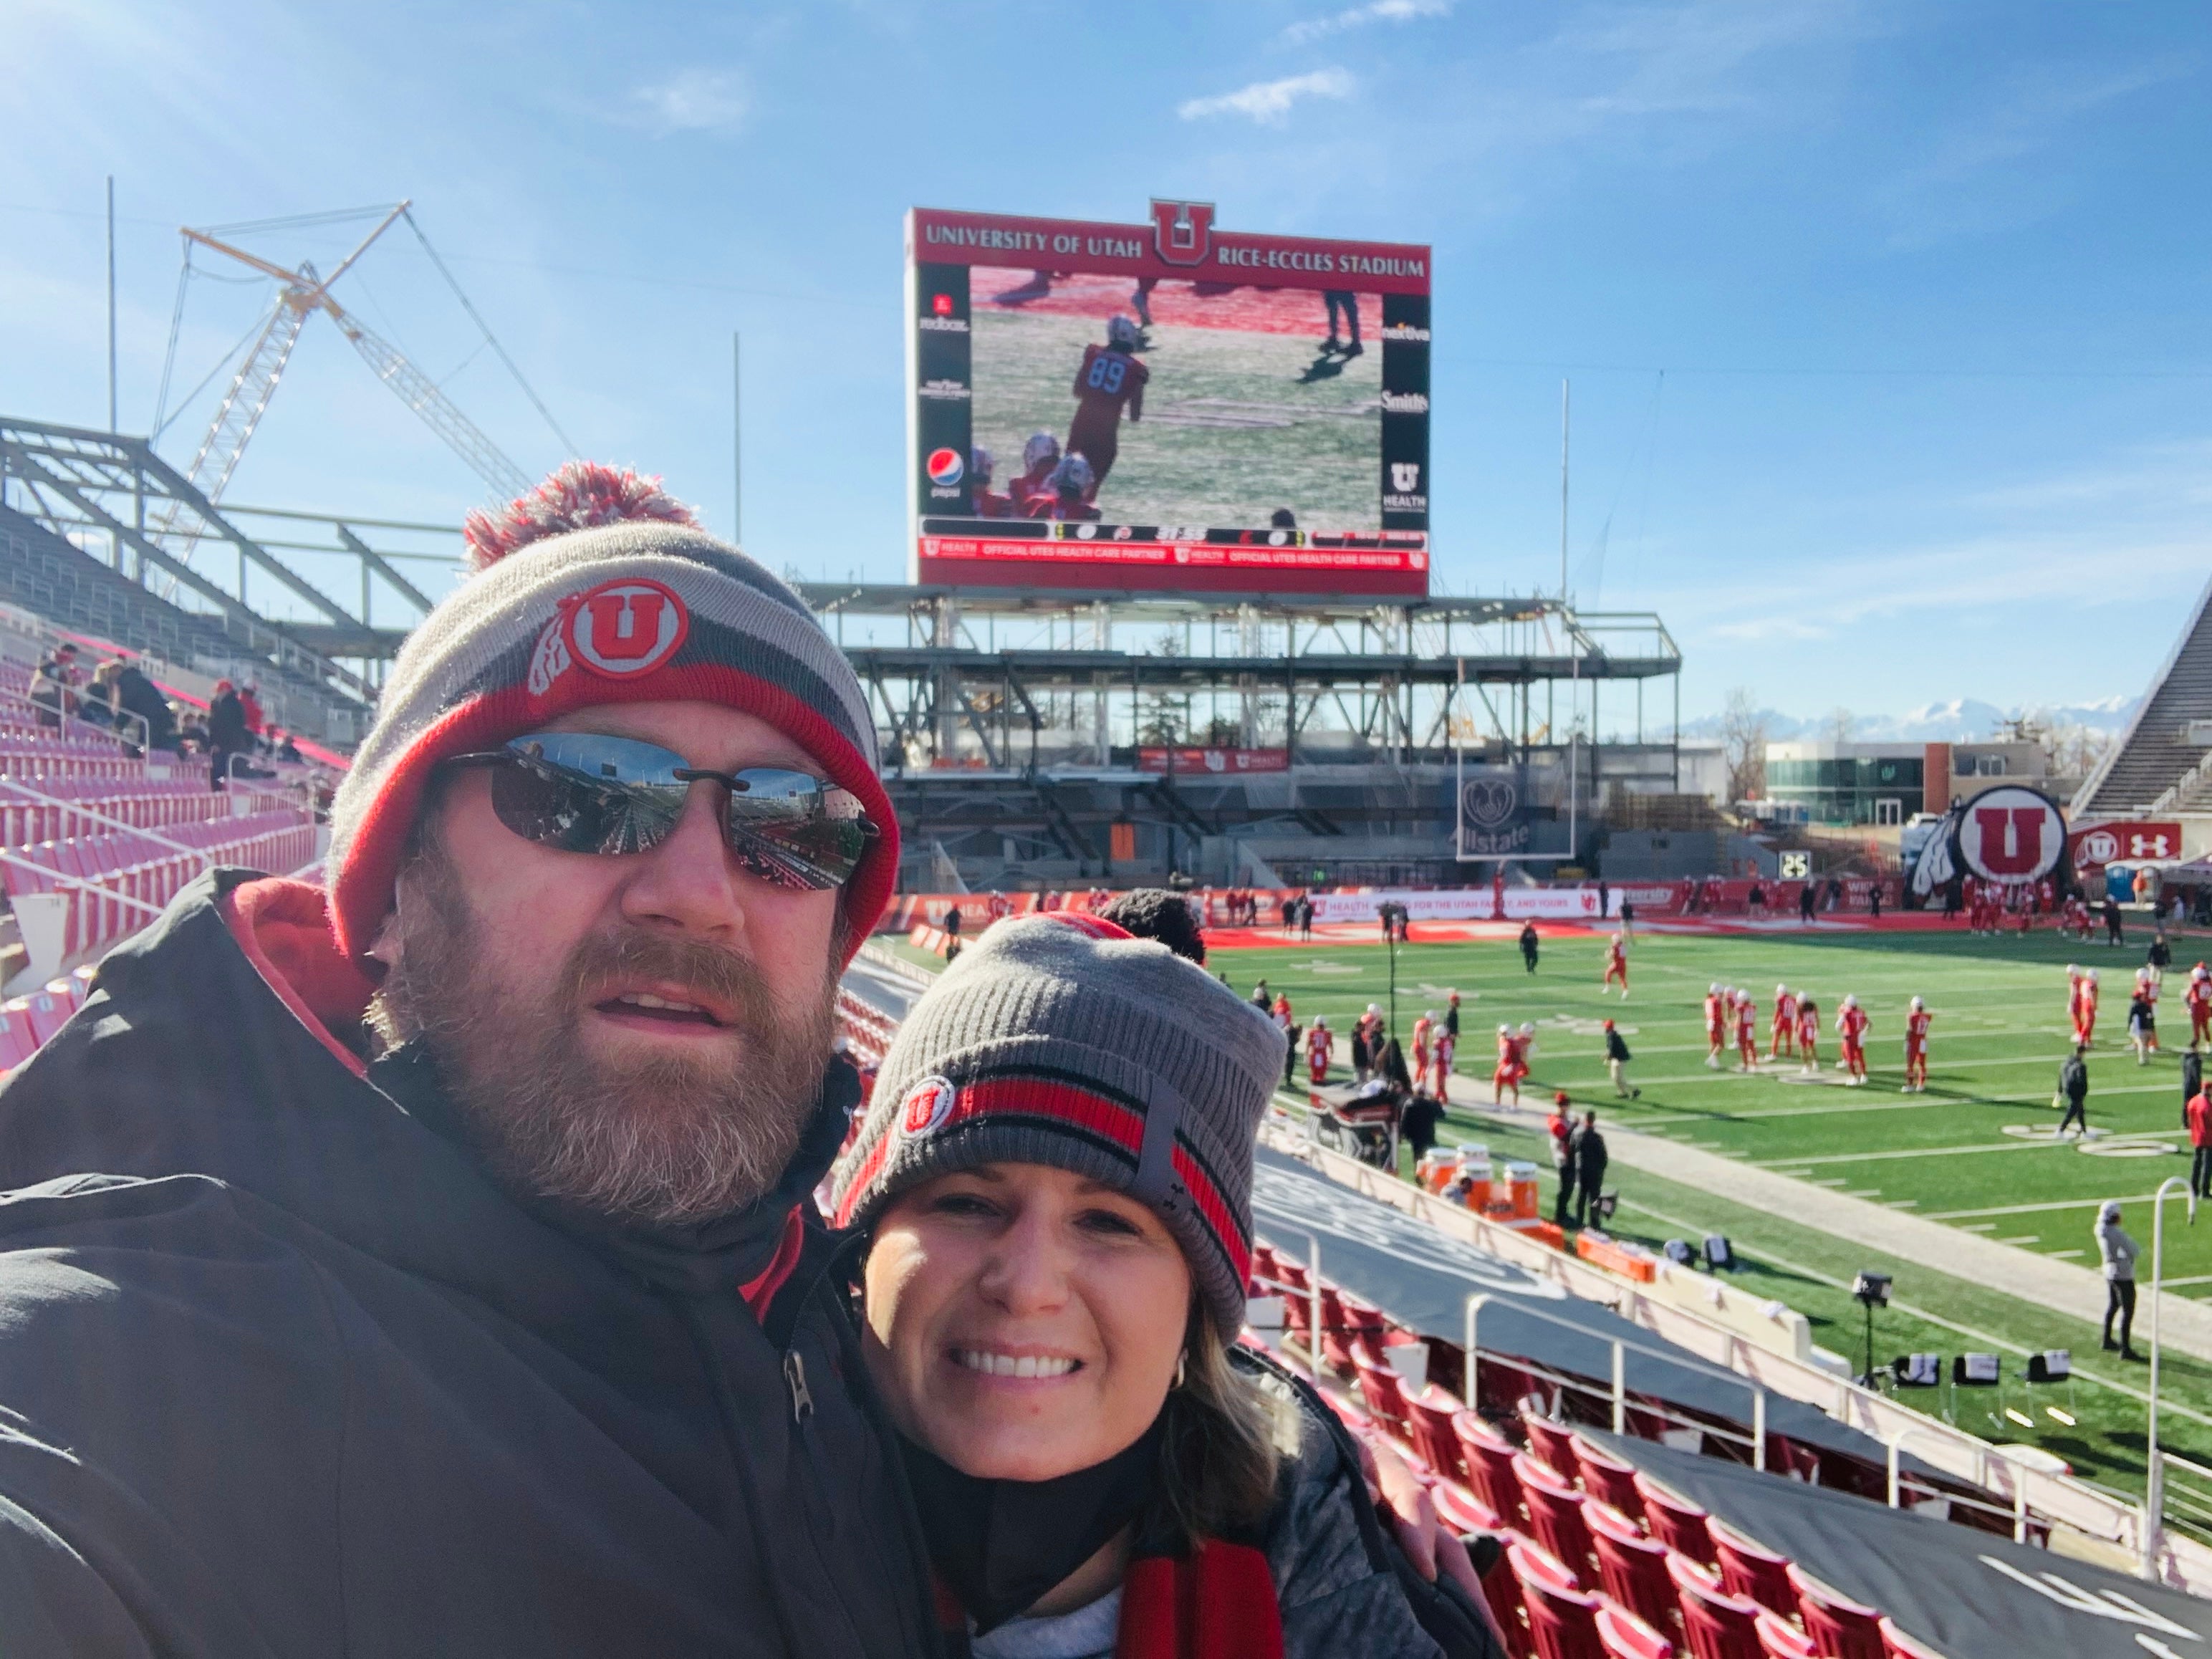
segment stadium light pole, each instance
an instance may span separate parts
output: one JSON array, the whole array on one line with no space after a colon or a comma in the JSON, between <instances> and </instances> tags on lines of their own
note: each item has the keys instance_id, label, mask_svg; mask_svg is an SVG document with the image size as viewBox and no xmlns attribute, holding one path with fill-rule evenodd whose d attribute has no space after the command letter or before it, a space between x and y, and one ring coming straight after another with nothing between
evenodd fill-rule
<instances>
[{"instance_id":1,"label":"stadium light pole","mask_svg":"<svg viewBox=\"0 0 2212 1659\"><path fill-rule=\"evenodd\" d=\"M2179 1184L2186 1193L2188 1221L2193 1226L2198 1198L2188 1181L2178 1176L2166 1177L2154 1196L2154 1227L2147 1438L2147 1480L2144 1512L2140 1538L2142 1577L2155 1580L2158 1542L2162 1532L2163 1477L2158 1422L2159 1389L2161 1348L2160 1316L2162 1280L2163 1202L2169 1191Z\"/></svg>"}]
</instances>

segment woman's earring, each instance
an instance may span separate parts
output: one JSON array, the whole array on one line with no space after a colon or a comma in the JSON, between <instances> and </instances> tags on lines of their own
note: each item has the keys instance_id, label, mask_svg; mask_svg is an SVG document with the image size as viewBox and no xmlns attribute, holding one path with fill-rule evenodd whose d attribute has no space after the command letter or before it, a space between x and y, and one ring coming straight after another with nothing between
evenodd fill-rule
<instances>
[{"instance_id":1,"label":"woman's earring","mask_svg":"<svg viewBox=\"0 0 2212 1659\"><path fill-rule=\"evenodd\" d=\"M1179 1354L1174 1385L1176 1389L1182 1389L1186 1383L1188 1363L1188 1349Z\"/></svg>"}]
</instances>

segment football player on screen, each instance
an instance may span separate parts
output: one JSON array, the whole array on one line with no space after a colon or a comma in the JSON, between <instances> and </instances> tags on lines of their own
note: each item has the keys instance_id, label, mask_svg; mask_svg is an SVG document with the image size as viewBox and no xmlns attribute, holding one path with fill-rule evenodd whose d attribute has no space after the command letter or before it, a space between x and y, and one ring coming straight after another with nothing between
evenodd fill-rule
<instances>
[{"instance_id":1,"label":"football player on screen","mask_svg":"<svg viewBox=\"0 0 2212 1659\"><path fill-rule=\"evenodd\" d=\"M1141 419L1144 391L1150 372L1133 355L1143 347L1137 323L1118 313L1108 320L1106 345L1087 344L1072 389L1079 405L1070 427L1066 448L1070 454L1080 453L1089 461L1094 492L1110 472L1118 452L1119 428L1125 404L1132 424Z\"/></svg>"},{"instance_id":2,"label":"football player on screen","mask_svg":"<svg viewBox=\"0 0 2212 1659\"><path fill-rule=\"evenodd\" d=\"M1096 489L1095 475L1083 453L1071 452L1060 462L1052 477L1049 498L1041 500L1039 510L1033 511L1029 516L1055 521L1095 521L1101 517L1100 510L1089 500Z\"/></svg>"},{"instance_id":3,"label":"football player on screen","mask_svg":"<svg viewBox=\"0 0 2212 1659\"><path fill-rule=\"evenodd\" d=\"M985 518L1006 518L1013 515L1014 503L1011 495L991 489L994 468L994 459L989 448L978 446L971 449L969 471L972 481L972 510L975 516Z\"/></svg>"},{"instance_id":4,"label":"football player on screen","mask_svg":"<svg viewBox=\"0 0 2212 1659\"><path fill-rule=\"evenodd\" d=\"M1058 439L1050 432L1040 431L1032 434L1023 447L1023 471L1009 485L1013 514L1024 517L1039 517L1053 498L1052 477L1062 458Z\"/></svg>"}]
</instances>

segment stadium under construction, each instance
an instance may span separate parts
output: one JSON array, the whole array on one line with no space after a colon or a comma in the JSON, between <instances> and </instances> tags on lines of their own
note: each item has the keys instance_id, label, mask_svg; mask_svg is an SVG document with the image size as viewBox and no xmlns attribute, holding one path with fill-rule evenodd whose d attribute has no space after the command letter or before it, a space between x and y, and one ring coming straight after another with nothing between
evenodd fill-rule
<instances>
[{"instance_id":1,"label":"stadium under construction","mask_svg":"<svg viewBox=\"0 0 2212 1659\"><path fill-rule=\"evenodd\" d=\"M1557 597L1373 599L801 582L795 584L854 660L876 709L879 744L909 847L907 886L1026 886L1158 880L1174 874L1238 886L1302 881L1458 883L1490 870L1459 856L1455 784L1467 766L1511 769L1531 861L1571 862L1609 799L1676 793L1680 653L1660 617L1647 612L1583 613ZM457 526L215 504L137 437L0 417L0 597L52 623L152 656L183 683L257 679L275 723L343 749L362 732L385 664L461 563Z\"/></svg>"}]
</instances>

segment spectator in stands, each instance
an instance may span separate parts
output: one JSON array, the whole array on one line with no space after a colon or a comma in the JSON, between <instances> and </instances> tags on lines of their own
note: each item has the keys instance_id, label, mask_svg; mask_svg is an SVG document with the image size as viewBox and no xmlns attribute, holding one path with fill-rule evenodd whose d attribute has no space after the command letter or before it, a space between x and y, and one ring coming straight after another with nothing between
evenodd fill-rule
<instances>
[{"instance_id":1,"label":"spectator in stands","mask_svg":"<svg viewBox=\"0 0 2212 1659\"><path fill-rule=\"evenodd\" d=\"M259 700L258 682L247 681L239 687L238 692L241 712L247 732L255 741L257 746L264 731L265 714Z\"/></svg>"},{"instance_id":2,"label":"spectator in stands","mask_svg":"<svg viewBox=\"0 0 2212 1659\"><path fill-rule=\"evenodd\" d=\"M1608 1152L1594 1110L1584 1110L1581 1125L1574 1132L1571 1147L1577 1185L1576 1222L1578 1226L1587 1224L1602 1192L1603 1181L1608 1162Z\"/></svg>"},{"instance_id":3,"label":"spectator in stands","mask_svg":"<svg viewBox=\"0 0 2212 1659\"><path fill-rule=\"evenodd\" d=\"M2139 1358L2131 1346L2131 1324L2136 1300L2135 1264L2139 1248L2121 1224L2122 1207L2117 1200L2107 1200L2102 1206L2094 1231L2108 1290L2108 1301L2103 1323L2102 1346L2105 1351L2117 1350L2126 1361ZM2120 1338L2117 1345L2112 1340L2112 1326L2116 1314L2120 1321Z\"/></svg>"},{"instance_id":4,"label":"spectator in stands","mask_svg":"<svg viewBox=\"0 0 2212 1659\"><path fill-rule=\"evenodd\" d=\"M146 747L150 750L175 750L178 742L175 724L169 703L156 686L137 665L125 660L118 666L115 679L117 703L121 708L145 722Z\"/></svg>"},{"instance_id":5,"label":"spectator in stands","mask_svg":"<svg viewBox=\"0 0 2212 1659\"><path fill-rule=\"evenodd\" d=\"M274 746L274 758L289 764L304 764L304 757L297 746L294 734L281 728L274 728L270 735Z\"/></svg>"},{"instance_id":6,"label":"spectator in stands","mask_svg":"<svg viewBox=\"0 0 2212 1659\"><path fill-rule=\"evenodd\" d=\"M76 712L76 698L74 690L78 677L76 645L65 640L37 663L27 691L40 729L60 732L65 719Z\"/></svg>"},{"instance_id":7,"label":"spectator in stands","mask_svg":"<svg viewBox=\"0 0 2212 1659\"><path fill-rule=\"evenodd\" d=\"M245 722L244 706L233 682L226 678L216 681L208 714L208 742L211 764L211 787L221 790L226 787L232 756L251 754L253 744Z\"/></svg>"},{"instance_id":8,"label":"spectator in stands","mask_svg":"<svg viewBox=\"0 0 2212 1659\"><path fill-rule=\"evenodd\" d=\"M2081 1135L2087 1135L2086 1103L2089 1085L2086 1063L2086 1044L2077 1043L2072 1054L2062 1064L2055 1103L2063 1103L2063 1116L2056 1134L2063 1139L2069 1125L2078 1125Z\"/></svg>"},{"instance_id":9,"label":"spectator in stands","mask_svg":"<svg viewBox=\"0 0 2212 1659\"><path fill-rule=\"evenodd\" d=\"M794 594L641 479L577 465L468 538L499 580L465 580L415 632L333 811L328 890L211 870L150 931L107 960L86 1007L0 1088L0 1192L47 1183L0 1218L0 1654L467 1652L475 1659L563 1659L619 1652L908 1655L931 1650L935 1600L888 1465L893 1455L809 1198L832 1162L859 1080L829 1060L836 974L884 908L899 852L861 685ZM533 648L593 597L647 586L684 606L670 659L611 679L572 657L529 687ZM733 781L809 803L803 838L733 808Z\"/></svg>"},{"instance_id":10,"label":"spectator in stands","mask_svg":"<svg viewBox=\"0 0 2212 1659\"><path fill-rule=\"evenodd\" d=\"M1135 937L1160 942L1185 959L1202 965L1207 957L1204 939L1189 903L1182 896L1165 890L1146 889L1122 892L1094 914L1120 927ZM1253 1000L1267 1012L1263 981Z\"/></svg>"},{"instance_id":11,"label":"spectator in stands","mask_svg":"<svg viewBox=\"0 0 2212 1659\"><path fill-rule=\"evenodd\" d=\"M88 686L78 702L78 718L86 723L110 730L117 729L117 715L119 704L115 679L122 664L114 659L106 659L95 666Z\"/></svg>"},{"instance_id":12,"label":"spectator in stands","mask_svg":"<svg viewBox=\"0 0 2212 1659\"><path fill-rule=\"evenodd\" d=\"M888 1407L935 1573L982 1654L1203 1653L1176 1635L1195 1596L1237 1606L1236 1639L1217 1651L1298 1656L1435 1654L1389 1559L1359 1523L1367 1493L1346 1440L1235 1339L1243 1322L1254 1138L1273 1090L1276 1034L1262 1016L1163 951L1046 918L999 928L916 1003L886 1054L871 1113L831 1177L837 1221L865 1237L862 1357ZM1212 1184L1202 1200L1100 1148L1094 1115L1133 1096L1177 1113L1175 1137ZM1250 1540L1269 1525L1299 1553L1270 1560ZM1285 1504L1283 1444L1298 1447L1297 1494ZM978 1386L975 1372L1010 1378L1011 1386Z\"/></svg>"}]
</instances>

